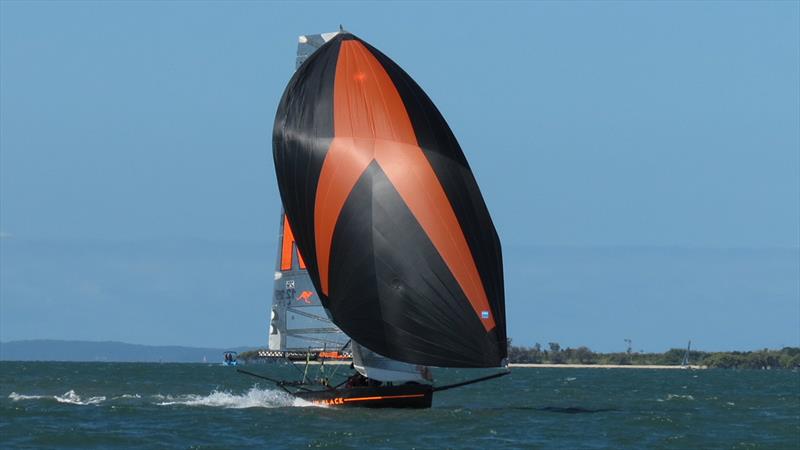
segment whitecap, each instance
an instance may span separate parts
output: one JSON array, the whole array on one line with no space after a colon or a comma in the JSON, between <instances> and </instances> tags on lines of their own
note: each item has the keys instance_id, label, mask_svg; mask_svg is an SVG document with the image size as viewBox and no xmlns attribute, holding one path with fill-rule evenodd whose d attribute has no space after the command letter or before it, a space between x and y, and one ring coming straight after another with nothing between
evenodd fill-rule
<instances>
[{"instance_id":1,"label":"whitecap","mask_svg":"<svg viewBox=\"0 0 800 450\"><path fill-rule=\"evenodd\" d=\"M8 398L12 400L12 401L31 400L35 400L39 399L48 398L48 396L32 395L18 394L15 392L13 392L9 394Z\"/></svg>"},{"instance_id":2,"label":"whitecap","mask_svg":"<svg viewBox=\"0 0 800 450\"><path fill-rule=\"evenodd\" d=\"M119 396L117 396L112 398L112 400L121 399L141 399L141 395L139 394L123 394Z\"/></svg>"},{"instance_id":3,"label":"whitecap","mask_svg":"<svg viewBox=\"0 0 800 450\"><path fill-rule=\"evenodd\" d=\"M90 405L97 404L101 403L106 400L106 396L100 396L90 397L84 400L73 390L70 390L61 396L54 396L54 399L60 403L64 403L80 405Z\"/></svg>"},{"instance_id":4,"label":"whitecap","mask_svg":"<svg viewBox=\"0 0 800 450\"><path fill-rule=\"evenodd\" d=\"M207 395L201 395L193 394L174 396L169 395L165 396L159 394L155 396L161 401L155 404L162 406L171 406L176 405L230 408L235 409L254 408L299 407L318 406L310 402L292 396L284 392L253 387L243 394L234 394L230 392L216 390Z\"/></svg>"},{"instance_id":5,"label":"whitecap","mask_svg":"<svg viewBox=\"0 0 800 450\"><path fill-rule=\"evenodd\" d=\"M51 399L60 403L80 405L95 405L101 403L106 400L106 396L100 396L90 397L84 400L74 390L70 390L61 395L46 396L44 395L32 395L18 394L14 391L7 397L13 401L30 400Z\"/></svg>"}]
</instances>

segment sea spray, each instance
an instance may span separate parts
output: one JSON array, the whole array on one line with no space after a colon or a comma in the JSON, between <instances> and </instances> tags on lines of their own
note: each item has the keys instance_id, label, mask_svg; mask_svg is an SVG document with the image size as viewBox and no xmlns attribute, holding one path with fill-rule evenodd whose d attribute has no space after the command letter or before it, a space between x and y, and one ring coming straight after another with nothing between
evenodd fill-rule
<instances>
[{"instance_id":1,"label":"sea spray","mask_svg":"<svg viewBox=\"0 0 800 450\"><path fill-rule=\"evenodd\" d=\"M154 398L161 401L155 404L162 406L180 405L231 408L235 409L252 408L302 407L311 406L317 406L302 399L296 398L284 392L253 387L244 393L236 394L226 391L215 390L207 395L192 394L176 396L155 395Z\"/></svg>"},{"instance_id":2,"label":"sea spray","mask_svg":"<svg viewBox=\"0 0 800 450\"><path fill-rule=\"evenodd\" d=\"M98 405L106 400L106 396L95 396L84 399L73 390L70 390L61 395L30 395L20 394L13 392L9 394L8 398L15 402L26 400L54 400L59 403L79 405Z\"/></svg>"}]
</instances>

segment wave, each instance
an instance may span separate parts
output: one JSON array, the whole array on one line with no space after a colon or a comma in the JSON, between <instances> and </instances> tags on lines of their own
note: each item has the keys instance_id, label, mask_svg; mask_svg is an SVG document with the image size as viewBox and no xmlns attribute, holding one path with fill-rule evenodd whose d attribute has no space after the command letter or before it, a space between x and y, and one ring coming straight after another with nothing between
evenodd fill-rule
<instances>
[{"instance_id":1,"label":"wave","mask_svg":"<svg viewBox=\"0 0 800 450\"><path fill-rule=\"evenodd\" d=\"M661 402L675 400L688 400L693 401L694 397L691 395L669 394L668 394L665 400L660 398L656 401Z\"/></svg>"},{"instance_id":2,"label":"wave","mask_svg":"<svg viewBox=\"0 0 800 450\"><path fill-rule=\"evenodd\" d=\"M12 401L29 400L35 400L47 398L52 398L52 396L27 395L23 394L18 394L15 392L13 392L9 394L8 398L12 400Z\"/></svg>"},{"instance_id":3,"label":"wave","mask_svg":"<svg viewBox=\"0 0 800 450\"><path fill-rule=\"evenodd\" d=\"M111 398L114 399L140 399L142 395L138 394L123 394L123 395Z\"/></svg>"},{"instance_id":4,"label":"wave","mask_svg":"<svg viewBox=\"0 0 800 450\"><path fill-rule=\"evenodd\" d=\"M163 395L157 394L152 397L157 400L163 400L155 404L162 406L171 406L175 405L196 406L217 407L238 409L249 408L305 407L310 406L319 406L292 396L284 392L254 387L242 394L234 394L229 392L216 390L207 395L188 394L179 396Z\"/></svg>"},{"instance_id":5,"label":"wave","mask_svg":"<svg viewBox=\"0 0 800 450\"><path fill-rule=\"evenodd\" d=\"M30 395L20 394L13 392L7 397L13 401L34 400L54 400L60 403L80 405L98 405L106 400L106 396L95 396L84 399L73 390L70 390L62 395Z\"/></svg>"},{"instance_id":6,"label":"wave","mask_svg":"<svg viewBox=\"0 0 800 450\"><path fill-rule=\"evenodd\" d=\"M568 407L546 406L547 407L535 408L535 409L540 411L560 413L571 414L592 413L611 412L618 411L613 408L599 408L595 409L591 408L575 407Z\"/></svg>"}]
</instances>

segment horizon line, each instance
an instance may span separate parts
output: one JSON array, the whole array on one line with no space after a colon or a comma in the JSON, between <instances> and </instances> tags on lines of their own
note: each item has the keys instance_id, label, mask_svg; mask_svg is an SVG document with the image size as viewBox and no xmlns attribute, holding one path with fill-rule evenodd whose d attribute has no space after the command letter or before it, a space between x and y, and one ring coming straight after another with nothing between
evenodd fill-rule
<instances>
[{"instance_id":1,"label":"horizon line","mask_svg":"<svg viewBox=\"0 0 800 450\"><path fill-rule=\"evenodd\" d=\"M278 240L243 239L220 237L186 236L174 237L168 236L127 238L123 237L63 237L19 236L8 233L0 233L0 242L39 243L43 244L52 243L77 244L126 244L159 243L169 242L175 244L186 244L199 242L221 244L243 245L274 246L278 244ZM672 243L655 244L651 243L548 243L526 242L508 242L501 244L505 247L565 248L570 249L610 249L614 248L641 249L669 249L692 250L791 250L800 251L800 243L783 245L730 245L708 244Z\"/></svg>"},{"instance_id":2,"label":"horizon line","mask_svg":"<svg viewBox=\"0 0 800 450\"><path fill-rule=\"evenodd\" d=\"M147 347L179 347L191 349L215 350L234 349L241 348L256 349L267 348L267 343L258 346L246 345L240 345L220 347L193 346L189 345L171 344L142 344L113 340L93 340L71 339L37 338L21 339L5 341L0 340L0 345L5 345L13 343L38 342L83 343L88 343L99 344L108 343L129 345ZM785 345L773 348L761 346L754 349L714 350L702 350L698 348L693 348L692 351L711 353L728 352L754 352L766 350L780 350L784 348L800 348L800 342L792 345ZM614 351L597 351L586 345L573 346L564 346L562 350L586 347L594 353L626 353L626 350ZM676 349L681 350L686 350L682 347L670 347L662 351L633 351L634 354L663 353ZM531 348L534 346L522 344L513 346ZM545 344L540 344L546 351Z\"/></svg>"}]
</instances>

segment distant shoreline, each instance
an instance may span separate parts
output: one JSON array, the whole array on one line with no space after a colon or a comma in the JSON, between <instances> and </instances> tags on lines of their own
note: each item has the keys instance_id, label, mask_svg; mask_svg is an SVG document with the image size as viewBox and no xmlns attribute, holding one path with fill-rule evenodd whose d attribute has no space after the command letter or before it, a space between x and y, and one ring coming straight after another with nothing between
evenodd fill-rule
<instances>
[{"instance_id":1,"label":"distant shoreline","mask_svg":"<svg viewBox=\"0 0 800 450\"><path fill-rule=\"evenodd\" d=\"M508 368L568 368L591 369L647 369L664 370L687 369L698 370L707 369L707 366L697 365L682 366L678 365L628 365L606 364L559 364L537 363L509 363Z\"/></svg>"},{"instance_id":2,"label":"distant shoreline","mask_svg":"<svg viewBox=\"0 0 800 450\"><path fill-rule=\"evenodd\" d=\"M663 353L640 353L634 352L596 353L585 347L563 349L554 342L543 348L539 345L528 347L509 345L508 352L509 368L619 369L675 370L685 368L680 364L686 360L694 364L687 367L693 369L717 368L760 369L800 369L800 347L787 347L777 350L714 352L680 349L672 349ZM149 346L110 341L83 341L30 340L22 341L0 342L0 361L141 362L164 363L222 363L223 351L236 351L240 363L257 362L260 349L244 347L232 348L202 348L175 346ZM332 365L337 363L329 360L324 363Z\"/></svg>"}]
</instances>

